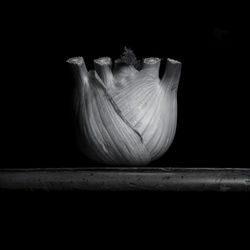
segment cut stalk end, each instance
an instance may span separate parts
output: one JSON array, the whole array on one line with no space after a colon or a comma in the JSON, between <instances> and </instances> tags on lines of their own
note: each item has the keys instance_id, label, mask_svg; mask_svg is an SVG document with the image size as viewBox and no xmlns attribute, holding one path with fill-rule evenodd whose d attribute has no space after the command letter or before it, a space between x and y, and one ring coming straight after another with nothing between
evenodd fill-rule
<instances>
[{"instance_id":1,"label":"cut stalk end","mask_svg":"<svg viewBox=\"0 0 250 250\"><path fill-rule=\"evenodd\" d=\"M102 65L107 65L111 66L112 62L111 58L107 57L100 57L102 58L95 59L94 62L95 64Z\"/></svg>"},{"instance_id":2,"label":"cut stalk end","mask_svg":"<svg viewBox=\"0 0 250 250\"><path fill-rule=\"evenodd\" d=\"M83 57L72 57L74 58L69 58L66 62L70 64L73 70L75 76L78 80L80 77L80 79L83 83L87 83L88 81L88 73Z\"/></svg>"},{"instance_id":3,"label":"cut stalk end","mask_svg":"<svg viewBox=\"0 0 250 250\"><path fill-rule=\"evenodd\" d=\"M159 77L159 72L161 61L161 59L156 57L151 57L149 58L145 58L143 61L143 65L142 70L146 70L147 72L155 77Z\"/></svg>"},{"instance_id":4,"label":"cut stalk end","mask_svg":"<svg viewBox=\"0 0 250 250\"><path fill-rule=\"evenodd\" d=\"M181 62L178 61L173 59L168 58L167 60L166 69L164 75L162 79L162 82L167 85L167 87L171 89L173 91L178 89L178 86L181 73Z\"/></svg>"},{"instance_id":5,"label":"cut stalk end","mask_svg":"<svg viewBox=\"0 0 250 250\"><path fill-rule=\"evenodd\" d=\"M69 58L66 62L71 64L82 65L83 63L83 58L81 57L72 57L74 58Z\"/></svg>"},{"instance_id":6,"label":"cut stalk end","mask_svg":"<svg viewBox=\"0 0 250 250\"><path fill-rule=\"evenodd\" d=\"M113 76L111 69L112 62L111 58L107 57L103 57L94 60L94 66L97 73L100 78L103 82L107 89L113 86L113 81L114 83Z\"/></svg>"}]
</instances>

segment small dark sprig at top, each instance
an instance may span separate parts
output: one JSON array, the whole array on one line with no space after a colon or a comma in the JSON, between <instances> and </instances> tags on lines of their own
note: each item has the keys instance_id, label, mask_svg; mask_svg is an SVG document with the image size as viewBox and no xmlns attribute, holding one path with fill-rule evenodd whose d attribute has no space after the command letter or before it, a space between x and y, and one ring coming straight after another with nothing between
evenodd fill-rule
<instances>
[{"instance_id":1,"label":"small dark sprig at top","mask_svg":"<svg viewBox=\"0 0 250 250\"><path fill-rule=\"evenodd\" d=\"M120 59L122 63L125 63L129 65L133 65L137 70L141 70L142 66L142 64L141 60L137 59L133 51L125 46L123 54L121 55L121 59Z\"/></svg>"}]
</instances>

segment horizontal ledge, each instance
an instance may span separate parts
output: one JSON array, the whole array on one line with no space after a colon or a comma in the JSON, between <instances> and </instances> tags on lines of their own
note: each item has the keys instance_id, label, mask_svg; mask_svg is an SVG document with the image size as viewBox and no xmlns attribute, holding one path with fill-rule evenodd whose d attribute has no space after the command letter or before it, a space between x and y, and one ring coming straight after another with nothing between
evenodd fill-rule
<instances>
[{"instance_id":1,"label":"horizontal ledge","mask_svg":"<svg viewBox=\"0 0 250 250\"><path fill-rule=\"evenodd\" d=\"M0 189L3 190L67 190L112 190L117 191L122 190L126 191L131 190L166 191L250 191L250 169L244 168L158 168L142 167L138 168L134 167L101 167L97 168L50 168L18 169L0 169Z\"/></svg>"}]
</instances>

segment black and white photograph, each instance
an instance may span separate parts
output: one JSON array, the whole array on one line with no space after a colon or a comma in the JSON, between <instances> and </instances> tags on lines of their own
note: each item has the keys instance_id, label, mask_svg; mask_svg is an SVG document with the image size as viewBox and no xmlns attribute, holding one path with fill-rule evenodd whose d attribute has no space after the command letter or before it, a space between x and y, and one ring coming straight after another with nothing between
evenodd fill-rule
<instances>
[{"instance_id":1,"label":"black and white photograph","mask_svg":"<svg viewBox=\"0 0 250 250\"><path fill-rule=\"evenodd\" d=\"M39 204L47 208L56 204L58 212L65 202L71 213L81 207L84 213L108 211L112 206L117 214L133 207L139 213L150 207L154 213L162 213L178 200L178 211L182 212L195 201L210 207L216 211L216 204L222 203L225 208L235 204L232 199L248 200L250 188L249 137L248 54L249 45L246 41L249 26L242 11L227 6L186 6L173 7L168 3L148 2L138 3L125 1L113 3L88 1L72 7L65 3L45 6L34 3L32 7L24 5L11 14L16 17L4 29L6 33L2 50L9 58L7 80L2 83L8 90L2 92L4 113L8 116L1 121L8 126L4 132L4 148L0 170L0 195L16 204Z\"/></svg>"}]
</instances>

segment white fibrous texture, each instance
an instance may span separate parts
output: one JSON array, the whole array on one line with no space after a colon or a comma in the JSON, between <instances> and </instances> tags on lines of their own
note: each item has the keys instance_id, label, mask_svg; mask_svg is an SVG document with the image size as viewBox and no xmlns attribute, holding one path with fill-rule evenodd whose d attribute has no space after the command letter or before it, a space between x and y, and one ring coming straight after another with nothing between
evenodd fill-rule
<instances>
[{"instance_id":1,"label":"white fibrous texture","mask_svg":"<svg viewBox=\"0 0 250 250\"><path fill-rule=\"evenodd\" d=\"M77 141L82 152L87 156L96 161L111 165L145 165L152 161L157 159L163 155L168 149L172 142L175 135L177 120L177 91L181 70L181 63L171 59L167 59L166 70L161 80L159 77L159 71L161 60L158 58L147 58L143 60L142 69L137 69L131 64L124 63L120 60L115 61L114 67L110 58L101 58L94 60L95 70L88 71L82 57L75 57L68 60L74 71L76 82L75 95L74 99L75 103L75 110L77 125Z\"/></svg>"}]
</instances>

